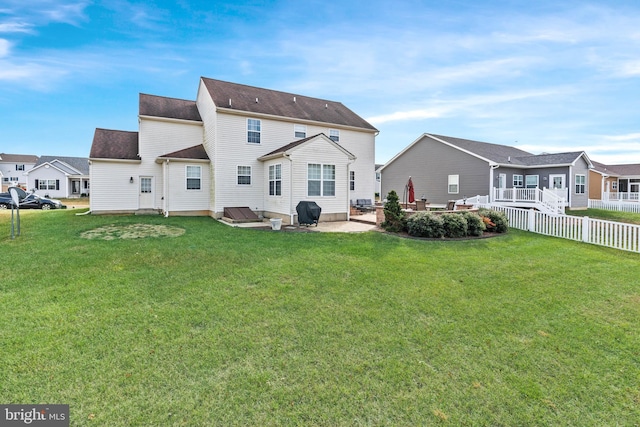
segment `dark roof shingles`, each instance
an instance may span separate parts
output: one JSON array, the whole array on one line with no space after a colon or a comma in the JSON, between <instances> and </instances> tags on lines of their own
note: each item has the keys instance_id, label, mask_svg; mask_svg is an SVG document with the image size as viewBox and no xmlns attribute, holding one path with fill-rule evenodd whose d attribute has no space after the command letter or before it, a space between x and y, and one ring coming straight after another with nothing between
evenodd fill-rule
<instances>
[{"instance_id":1,"label":"dark roof shingles","mask_svg":"<svg viewBox=\"0 0 640 427\"><path fill-rule=\"evenodd\" d=\"M139 160L138 151L138 132L111 130L97 128L95 132L90 152L90 158L98 159Z\"/></svg>"},{"instance_id":2,"label":"dark roof shingles","mask_svg":"<svg viewBox=\"0 0 640 427\"><path fill-rule=\"evenodd\" d=\"M195 101L184 100L145 94L139 94L139 114L145 116L161 117L194 121L201 121L201 117Z\"/></svg>"},{"instance_id":3,"label":"dark roof shingles","mask_svg":"<svg viewBox=\"0 0 640 427\"><path fill-rule=\"evenodd\" d=\"M188 159L208 160L210 159L203 145L202 144L181 150L180 150L160 156L160 158Z\"/></svg>"},{"instance_id":4,"label":"dark roof shingles","mask_svg":"<svg viewBox=\"0 0 640 427\"><path fill-rule=\"evenodd\" d=\"M377 129L341 103L267 89L216 80L202 77L204 84L217 107L254 113L340 125L365 129L377 132Z\"/></svg>"}]
</instances>

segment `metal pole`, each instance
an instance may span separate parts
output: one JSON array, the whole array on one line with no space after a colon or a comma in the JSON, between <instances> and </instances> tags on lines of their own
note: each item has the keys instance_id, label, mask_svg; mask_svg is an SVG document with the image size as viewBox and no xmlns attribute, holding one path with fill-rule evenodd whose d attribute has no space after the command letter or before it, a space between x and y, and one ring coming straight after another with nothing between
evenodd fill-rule
<instances>
[{"instance_id":1,"label":"metal pole","mask_svg":"<svg viewBox=\"0 0 640 427\"><path fill-rule=\"evenodd\" d=\"M12 202L11 209L11 239L13 239L15 238L14 231L14 207Z\"/></svg>"}]
</instances>

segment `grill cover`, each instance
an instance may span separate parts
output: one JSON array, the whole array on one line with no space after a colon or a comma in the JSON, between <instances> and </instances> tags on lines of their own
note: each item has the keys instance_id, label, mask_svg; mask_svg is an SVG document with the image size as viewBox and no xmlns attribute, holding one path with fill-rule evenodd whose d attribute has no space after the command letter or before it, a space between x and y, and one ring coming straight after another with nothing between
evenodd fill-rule
<instances>
[{"instance_id":1,"label":"grill cover","mask_svg":"<svg viewBox=\"0 0 640 427\"><path fill-rule=\"evenodd\" d=\"M298 223L301 225L306 225L317 224L321 214L321 208L316 202L310 201L300 201L297 206L296 209L298 216Z\"/></svg>"}]
</instances>

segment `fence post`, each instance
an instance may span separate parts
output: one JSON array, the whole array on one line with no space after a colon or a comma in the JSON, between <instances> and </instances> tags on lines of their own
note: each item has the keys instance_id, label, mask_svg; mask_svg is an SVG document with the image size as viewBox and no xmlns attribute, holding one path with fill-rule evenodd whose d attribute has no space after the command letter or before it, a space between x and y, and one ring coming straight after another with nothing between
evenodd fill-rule
<instances>
[{"instance_id":1,"label":"fence post","mask_svg":"<svg viewBox=\"0 0 640 427\"><path fill-rule=\"evenodd\" d=\"M535 210L530 208L527 212L527 223L528 231L533 232L535 232Z\"/></svg>"},{"instance_id":2,"label":"fence post","mask_svg":"<svg viewBox=\"0 0 640 427\"><path fill-rule=\"evenodd\" d=\"M582 221L582 241L588 243L590 239L589 240L590 232L590 222L589 217L585 216Z\"/></svg>"}]
</instances>

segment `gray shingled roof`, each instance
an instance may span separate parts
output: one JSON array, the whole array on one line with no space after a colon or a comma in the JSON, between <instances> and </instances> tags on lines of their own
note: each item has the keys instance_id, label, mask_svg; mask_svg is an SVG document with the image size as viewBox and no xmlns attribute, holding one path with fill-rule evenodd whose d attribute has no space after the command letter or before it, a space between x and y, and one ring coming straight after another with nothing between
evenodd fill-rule
<instances>
[{"instance_id":1,"label":"gray shingled roof","mask_svg":"<svg viewBox=\"0 0 640 427\"><path fill-rule=\"evenodd\" d=\"M534 167L538 166L559 165L568 165L572 163L584 153L583 151L534 155L534 154L509 146L476 141L431 134L427 134L491 161L501 164L511 164L515 166Z\"/></svg>"},{"instance_id":2,"label":"gray shingled roof","mask_svg":"<svg viewBox=\"0 0 640 427\"><path fill-rule=\"evenodd\" d=\"M180 119L194 121L201 121L201 117L197 108L195 101L184 100L145 94L139 94L139 114L149 116L169 118Z\"/></svg>"},{"instance_id":3,"label":"gray shingled roof","mask_svg":"<svg viewBox=\"0 0 640 427\"><path fill-rule=\"evenodd\" d=\"M35 164L38 160L38 156L34 155L14 154L0 153L0 162L11 163L31 163Z\"/></svg>"},{"instance_id":4,"label":"gray shingled roof","mask_svg":"<svg viewBox=\"0 0 640 427\"><path fill-rule=\"evenodd\" d=\"M74 174L78 173L75 171L77 171L84 175L89 175L89 159L81 157L72 157L50 156L41 156L37 162L34 167L47 163L53 164L67 173ZM70 169L70 167L74 169Z\"/></svg>"},{"instance_id":5,"label":"gray shingled roof","mask_svg":"<svg viewBox=\"0 0 640 427\"><path fill-rule=\"evenodd\" d=\"M640 164L628 164L606 165L597 163L596 169L602 172L608 172L613 175L630 176L640 176ZM596 162L592 163L596 164Z\"/></svg>"},{"instance_id":6,"label":"gray shingled roof","mask_svg":"<svg viewBox=\"0 0 640 427\"><path fill-rule=\"evenodd\" d=\"M216 80L202 77L203 82L216 106L221 108L298 119L359 128L375 131L378 130L340 102L331 101L267 89Z\"/></svg>"},{"instance_id":7,"label":"gray shingled roof","mask_svg":"<svg viewBox=\"0 0 640 427\"><path fill-rule=\"evenodd\" d=\"M97 128L95 132L90 152L90 158L116 159L121 160L139 160L138 153L138 132L111 130Z\"/></svg>"},{"instance_id":8,"label":"gray shingled roof","mask_svg":"<svg viewBox=\"0 0 640 427\"><path fill-rule=\"evenodd\" d=\"M180 150L160 156L159 158L187 159L209 160L210 159L203 145L201 144L199 145Z\"/></svg>"},{"instance_id":9,"label":"gray shingled roof","mask_svg":"<svg viewBox=\"0 0 640 427\"><path fill-rule=\"evenodd\" d=\"M509 163L510 158L512 163L517 157L524 157L533 156L533 154L510 146L496 144L477 141L432 134L426 134L473 153L488 160L498 163Z\"/></svg>"}]
</instances>

